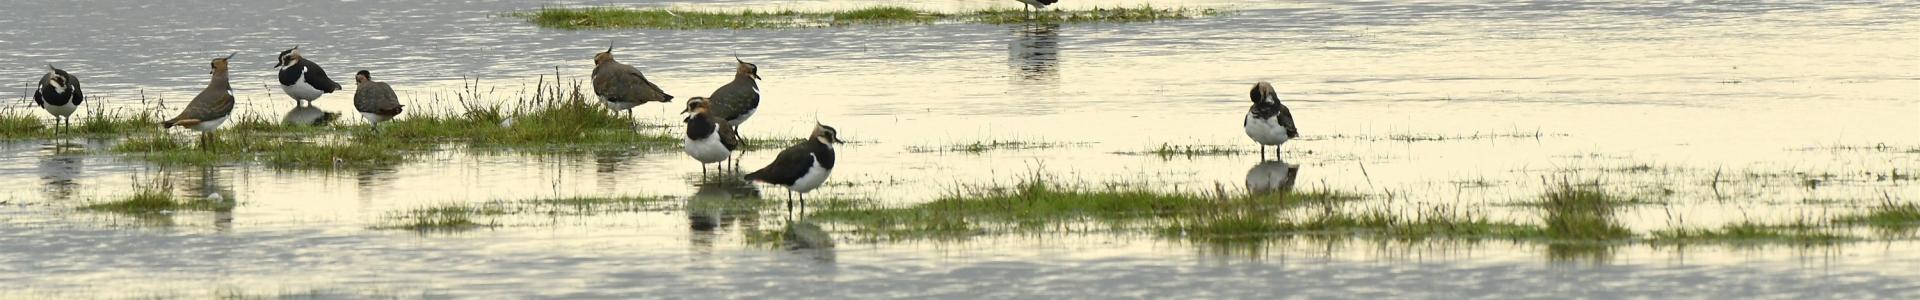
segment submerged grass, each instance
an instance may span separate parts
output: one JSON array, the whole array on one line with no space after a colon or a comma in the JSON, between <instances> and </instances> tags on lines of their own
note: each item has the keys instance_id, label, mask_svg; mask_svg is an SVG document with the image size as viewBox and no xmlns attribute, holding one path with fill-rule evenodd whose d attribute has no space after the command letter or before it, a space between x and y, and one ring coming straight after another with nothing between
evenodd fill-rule
<instances>
[{"instance_id":1,"label":"submerged grass","mask_svg":"<svg viewBox=\"0 0 1920 300\"><path fill-rule=\"evenodd\" d=\"M1275 214L1286 209L1307 204L1339 202L1360 199L1358 194L1328 191L1255 195L1210 195L1195 193L1163 193L1124 187L1090 190L1075 190L1040 179L1030 179L1011 187L997 187L947 196L928 203L904 207L887 207L869 204L830 202L814 215L818 219L855 225L859 233L891 238L914 238L963 236L1001 229L1024 232L1063 230L1080 230L1064 228L1086 224L1102 224L1111 229L1122 229L1136 225L1160 224L1181 217L1214 213L1227 210L1251 214Z\"/></svg>"},{"instance_id":2,"label":"submerged grass","mask_svg":"<svg viewBox=\"0 0 1920 300\"><path fill-rule=\"evenodd\" d=\"M1160 8L1149 5L1134 7L1097 8L1082 10L1041 10L1030 12L1017 8L995 8L958 12L937 12L897 6L878 6L844 10L801 11L791 10L698 10L667 8L636 8L592 7L572 8L548 7L538 10L509 14L541 27L573 30L588 29L739 29L808 28L884 24L930 24L948 22L999 24L1034 22L1050 23L1119 22L1144 22L1187 19L1224 14L1221 10L1190 8Z\"/></svg>"},{"instance_id":3,"label":"submerged grass","mask_svg":"<svg viewBox=\"0 0 1920 300\"><path fill-rule=\"evenodd\" d=\"M987 140L968 143L954 144L939 146L914 146L906 148L908 152L919 153L934 153L953 152L975 154L998 150L1015 150L1046 149L1066 146L1068 143L1043 142L1011 140Z\"/></svg>"},{"instance_id":4,"label":"submerged grass","mask_svg":"<svg viewBox=\"0 0 1920 300\"><path fill-rule=\"evenodd\" d=\"M79 207L80 210L142 215L147 214L158 214L182 211L218 211L231 210L235 204L231 202L219 202L201 199L179 199L170 192L170 186L165 184L154 184L137 186L134 194L113 200L93 203Z\"/></svg>"},{"instance_id":5,"label":"submerged grass","mask_svg":"<svg viewBox=\"0 0 1920 300\"><path fill-rule=\"evenodd\" d=\"M1149 149L1142 151L1126 151L1114 152L1114 154L1129 155L1147 155L1156 156L1165 159L1180 157L1219 156L1227 156L1242 155L1255 152L1236 147L1223 145L1177 145L1164 143L1155 148Z\"/></svg>"},{"instance_id":6,"label":"submerged grass","mask_svg":"<svg viewBox=\"0 0 1920 300\"><path fill-rule=\"evenodd\" d=\"M1906 229L1920 226L1920 204L1908 203L1894 203L1890 198L1888 201L1870 208L1865 213L1850 214L1837 217L1831 221L1837 224L1854 225L1864 225L1890 229Z\"/></svg>"},{"instance_id":7,"label":"submerged grass","mask_svg":"<svg viewBox=\"0 0 1920 300\"><path fill-rule=\"evenodd\" d=\"M506 216L586 216L602 214L659 210L666 199L658 197L627 196L623 197L580 197L539 199L512 201L493 201L478 203L449 203L430 206L389 214L384 222L370 228L377 229L391 229L425 231L453 231L487 227L502 226L495 221L477 222L476 219Z\"/></svg>"},{"instance_id":8,"label":"submerged grass","mask_svg":"<svg viewBox=\"0 0 1920 300\"><path fill-rule=\"evenodd\" d=\"M1824 227L1805 222L1800 222L1783 225L1774 225L1751 222L1739 222L1725 225L1719 228L1677 228L1651 231L1651 241L1659 244L1684 243L1717 242L1721 243L1730 242L1778 243L1805 244L1828 244L1852 240L1854 237L1834 232L1833 228Z\"/></svg>"}]
</instances>

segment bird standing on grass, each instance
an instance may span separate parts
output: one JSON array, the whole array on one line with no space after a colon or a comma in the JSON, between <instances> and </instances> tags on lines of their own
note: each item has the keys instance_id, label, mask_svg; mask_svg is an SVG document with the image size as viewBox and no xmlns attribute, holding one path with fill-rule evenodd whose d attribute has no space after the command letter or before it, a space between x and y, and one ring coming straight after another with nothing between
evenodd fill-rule
<instances>
[{"instance_id":1,"label":"bird standing on grass","mask_svg":"<svg viewBox=\"0 0 1920 300\"><path fill-rule=\"evenodd\" d=\"M70 125L70 116L78 110L85 98L78 79L74 76L50 64L46 66L48 70L39 82L39 87L34 93L33 97L35 105L45 110L53 116L57 124L63 127Z\"/></svg>"},{"instance_id":2,"label":"bird standing on grass","mask_svg":"<svg viewBox=\"0 0 1920 300\"><path fill-rule=\"evenodd\" d=\"M738 127L756 113L762 96L756 82L762 78L757 74L757 65L745 62L736 57L736 72L734 80L714 91L708 99L711 109L707 115L713 122L721 124L722 136L737 145L742 142L738 132Z\"/></svg>"},{"instance_id":3,"label":"bird standing on grass","mask_svg":"<svg viewBox=\"0 0 1920 300\"><path fill-rule=\"evenodd\" d=\"M1023 3L1024 7L1028 8L1028 19L1032 19L1032 10L1044 10L1047 6L1058 2L1058 0L1016 0Z\"/></svg>"},{"instance_id":4,"label":"bird standing on grass","mask_svg":"<svg viewBox=\"0 0 1920 300\"><path fill-rule=\"evenodd\" d=\"M1264 81L1257 83L1250 93L1250 97L1253 103L1243 120L1243 128L1249 137L1260 144L1261 159L1265 159L1266 146L1274 146L1278 158L1280 151L1278 147L1292 138L1297 138L1299 134L1289 109L1281 103L1276 93L1270 83Z\"/></svg>"},{"instance_id":5,"label":"bird standing on grass","mask_svg":"<svg viewBox=\"0 0 1920 300\"><path fill-rule=\"evenodd\" d=\"M378 132L378 124L389 120L402 113L404 105L399 104L396 94L387 83L373 81L369 71L361 70L356 73L356 91L354 99L354 105L356 109L369 123L374 132Z\"/></svg>"},{"instance_id":6,"label":"bird standing on grass","mask_svg":"<svg viewBox=\"0 0 1920 300\"><path fill-rule=\"evenodd\" d=\"M765 167L744 176L746 180L785 186L789 189L788 209L792 211L793 203L791 199L793 193L799 193L801 202L804 207L804 194L821 186L829 176L836 163L836 156L832 144L844 143L838 137L837 129L830 126L817 124L809 139L798 144L789 147L779 153L775 160Z\"/></svg>"},{"instance_id":7,"label":"bird standing on grass","mask_svg":"<svg viewBox=\"0 0 1920 300\"><path fill-rule=\"evenodd\" d=\"M722 128L725 124L715 122L708 118L710 110L710 102L704 97L693 97L688 100L686 109L682 113L689 114L684 120L687 126L684 148L685 153L702 163L703 174L705 174L707 164L723 162L730 158L732 150L737 147L737 143L729 144Z\"/></svg>"},{"instance_id":8,"label":"bird standing on grass","mask_svg":"<svg viewBox=\"0 0 1920 300\"><path fill-rule=\"evenodd\" d=\"M201 136L203 149L207 148L214 132L229 118L235 106L235 101L229 81L229 71L228 60L238 53L234 53L226 57L212 60L210 68L211 79L209 85L193 98L180 114L173 118L162 122L163 129L177 126L187 127L202 132Z\"/></svg>"},{"instance_id":9,"label":"bird standing on grass","mask_svg":"<svg viewBox=\"0 0 1920 300\"><path fill-rule=\"evenodd\" d=\"M284 92L295 100L297 106L306 105L326 94L342 89L338 83L330 79L322 68L317 63L303 58L296 47L280 52L275 68L279 69L278 78Z\"/></svg>"},{"instance_id":10,"label":"bird standing on grass","mask_svg":"<svg viewBox=\"0 0 1920 300\"><path fill-rule=\"evenodd\" d=\"M674 97L664 92L661 88L647 80L641 72L635 67L615 61L611 54L613 48L611 44L606 51L598 53L594 56L595 67L592 73L592 81L594 92L610 110L628 112L631 117L631 108L650 102L670 102Z\"/></svg>"}]
</instances>

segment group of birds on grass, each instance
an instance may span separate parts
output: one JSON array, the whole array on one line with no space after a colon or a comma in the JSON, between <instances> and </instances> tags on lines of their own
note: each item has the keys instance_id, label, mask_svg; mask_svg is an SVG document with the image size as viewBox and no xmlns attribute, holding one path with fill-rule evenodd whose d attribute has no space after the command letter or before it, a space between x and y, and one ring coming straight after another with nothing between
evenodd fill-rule
<instances>
[{"instance_id":1,"label":"group of birds on grass","mask_svg":"<svg viewBox=\"0 0 1920 300\"><path fill-rule=\"evenodd\" d=\"M735 78L706 97L689 97L683 111L685 127L684 152L702 164L703 174L707 165L727 162L736 150L744 150L738 128L756 113L761 101L758 66L736 58ZM787 186L790 199L797 193L803 206L806 193L823 185L835 166L836 158L833 145L843 143L836 128L817 123L808 138L781 151L769 165L744 175L745 180ZM631 109L649 102L671 103L674 97L646 78L639 69L613 59L613 45L593 56L592 84L595 94L610 111L632 113ZM179 126L202 132L205 140L230 117L235 107L235 99L229 80L229 62L238 52L211 61L209 84L176 116L160 123L163 128ZM1256 84L1249 94L1252 104L1243 120L1244 133L1260 145L1261 159L1266 159L1266 146L1278 146L1299 135L1290 111L1281 101L1271 84L1263 81ZM309 107L322 96L342 89L316 62L303 58L298 46L281 52L275 65L283 92L296 101L296 108ZM79 80L68 72L50 65L33 96L34 103L54 116L57 124L64 126L85 99ZM386 83L374 81L369 70L360 70L355 75L354 107L377 133L380 124L401 114L405 105L401 105L393 89ZM1058 0L1019 0L1031 7L1042 8Z\"/></svg>"},{"instance_id":2,"label":"group of birds on grass","mask_svg":"<svg viewBox=\"0 0 1920 300\"><path fill-rule=\"evenodd\" d=\"M683 111L686 130L684 151L704 166L729 160L744 142L736 129L757 112L761 97L756 81L760 79L757 65L736 59L735 80L714 91L710 96L689 98ZM746 180L786 186L804 202L804 194L822 185L835 165L834 144L843 143L836 128L817 123L809 138L780 152L768 166L744 175ZM612 45L593 56L592 84L595 94L610 111L631 113L631 109L649 102L670 102L675 98L646 78L638 68L614 60ZM162 128L183 127L202 132L203 148L213 144L204 142L232 116L236 103L229 77L230 61L237 53L211 60L209 83L174 117L161 122ZM302 56L298 46L281 52L275 65L282 90L295 101L296 107L309 107L322 96L342 89L319 64ZM85 100L78 78L49 64L34 93L34 104L54 116L56 124L64 126ZM373 81L370 71L360 70L355 75L356 88L354 107L377 133L380 124L401 114L404 107L389 84Z\"/></svg>"}]
</instances>

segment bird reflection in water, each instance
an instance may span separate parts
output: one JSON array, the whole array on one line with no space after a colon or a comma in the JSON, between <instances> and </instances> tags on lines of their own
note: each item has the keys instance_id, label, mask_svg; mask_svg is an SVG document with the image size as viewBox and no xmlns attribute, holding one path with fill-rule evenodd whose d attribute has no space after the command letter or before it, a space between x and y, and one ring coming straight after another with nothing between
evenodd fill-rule
<instances>
[{"instance_id":1,"label":"bird reflection in water","mask_svg":"<svg viewBox=\"0 0 1920 300\"><path fill-rule=\"evenodd\" d=\"M1267 194L1291 192L1295 185L1300 166L1289 164L1282 160L1269 160L1260 162L1248 170L1246 177L1246 185L1250 193L1259 194Z\"/></svg>"},{"instance_id":2,"label":"bird reflection in water","mask_svg":"<svg viewBox=\"0 0 1920 300\"><path fill-rule=\"evenodd\" d=\"M191 196L189 202L194 200L214 202L223 204L213 211L212 220L215 229L222 232L231 230L233 218L232 209L237 201L236 196L230 181L223 180L219 169L212 166L201 166L193 175L182 177L186 181L184 185Z\"/></svg>"},{"instance_id":3,"label":"bird reflection in water","mask_svg":"<svg viewBox=\"0 0 1920 300\"><path fill-rule=\"evenodd\" d=\"M695 194L688 198L686 206L689 223L691 245L695 253L710 253L721 231L738 226L738 231L747 232L755 231L759 222L759 210L766 205L760 198L760 193L754 186L746 181L736 172L718 172L709 176L703 176L695 183L697 188Z\"/></svg>"},{"instance_id":4,"label":"bird reflection in water","mask_svg":"<svg viewBox=\"0 0 1920 300\"><path fill-rule=\"evenodd\" d=\"M283 124L291 126L326 126L330 124L339 117L340 114L336 112L327 112L309 104L307 105L298 105L286 113L283 119Z\"/></svg>"},{"instance_id":5,"label":"bird reflection in water","mask_svg":"<svg viewBox=\"0 0 1920 300\"><path fill-rule=\"evenodd\" d=\"M43 188L48 200L57 201L63 201L71 199L80 186L77 180L84 168L84 149L82 145L63 142L49 145L50 153L40 158L36 165L37 171L44 184Z\"/></svg>"},{"instance_id":6,"label":"bird reflection in water","mask_svg":"<svg viewBox=\"0 0 1920 300\"><path fill-rule=\"evenodd\" d=\"M1015 35L1009 46L1009 64L1017 73L1019 80L1023 81L1045 83L1057 82L1060 76L1059 71L1059 46L1060 40L1058 32L1060 24L1038 24L1030 23L1014 27L1012 31Z\"/></svg>"}]
</instances>

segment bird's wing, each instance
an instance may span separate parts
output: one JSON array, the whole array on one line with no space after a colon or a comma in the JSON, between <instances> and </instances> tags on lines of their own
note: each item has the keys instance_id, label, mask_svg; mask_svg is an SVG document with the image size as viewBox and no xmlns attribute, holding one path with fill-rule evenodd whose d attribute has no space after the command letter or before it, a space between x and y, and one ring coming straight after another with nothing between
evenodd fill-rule
<instances>
[{"instance_id":1,"label":"bird's wing","mask_svg":"<svg viewBox=\"0 0 1920 300\"><path fill-rule=\"evenodd\" d=\"M67 82L72 85L70 89L69 102L73 105L80 105L84 100L84 94L82 90L81 85L77 78L69 74L65 76Z\"/></svg>"},{"instance_id":2,"label":"bird's wing","mask_svg":"<svg viewBox=\"0 0 1920 300\"><path fill-rule=\"evenodd\" d=\"M1284 127L1289 138L1297 138L1299 134L1292 115L1287 107L1280 104L1278 118L1277 122Z\"/></svg>"},{"instance_id":3,"label":"bird's wing","mask_svg":"<svg viewBox=\"0 0 1920 300\"><path fill-rule=\"evenodd\" d=\"M643 74L638 69L632 69L629 75L647 88L640 94L640 102L665 102L671 98L659 87L645 78Z\"/></svg>"},{"instance_id":4,"label":"bird's wing","mask_svg":"<svg viewBox=\"0 0 1920 300\"><path fill-rule=\"evenodd\" d=\"M592 85L596 96L606 96L613 87L611 76L608 76L604 73L607 67L606 63L601 65L597 65L592 72Z\"/></svg>"},{"instance_id":5,"label":"bird's wing","mask_svg":"<svg viewBox=\"0 0 1920 300\"><path fill-rule=\"evenodd\" d=\"M389 85L383 82L370 82L359 86L356 91L354 104L357 111L362 112L376 113L385 115L396 114L399 112L400 106L395 93Z\"/></svg>"},{"instance_id":6,"label":"bird's wing","mask_svg":"<svg viewBox=\"0 0 1920 300\"><path fill-rule=\"evenodd\" d=\"M758 106L760 100L760 94L750 85L743 85L739 81L735 81L715 91L713 97L713 116L722 120L735 120Z\"/></svg>"},{"instance_id":7,"label":"bird's wing","mask_svg":"<svg viewBox=\"0 0 1920 300\"><path fill-rule=\"evenodd\" d=\"M736 128L726 123L714 123L718 125L718 129L723 146L730 151L741 149L744 139L740 135Z\"/></svg>"},{"instance_id":8,"label":"bird's wing","mask_svg":"<svg viewBox=\"0 0 1920 300\"><path fill-rule=\"evenodd\" d=\"M309 84L318 89L326 93L330 93L341 89L341 85L329 78L321 66L308 60L301 60L302 64L306 66L306 78Z\"/></svg>"},{"instance_id":9,"label":"bird's wing","mask_svg":"<svg viewBox=\"0 0 1920 300\"><path fill-rule=\"evenodd\" d=\"M278 77L279 83L283 86L289 86L295 84L304 72L305 67L297 64L296 65L283 69L279 72Z\"/></svg>"},{"instance_id":10,"label":"bird's wing","mask_svg":"<svg viewBox=\"0 0 1920 300\"><path fill-rule=\"evenodd\" d=\"M783 150L772 163L765 167L748 175L748 179L774 183L791 183L804 176L814 163L814 158L807 146L810 142L803 142Z\"/></svg>"}]
</instances>

